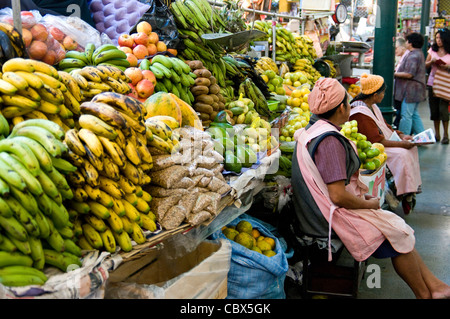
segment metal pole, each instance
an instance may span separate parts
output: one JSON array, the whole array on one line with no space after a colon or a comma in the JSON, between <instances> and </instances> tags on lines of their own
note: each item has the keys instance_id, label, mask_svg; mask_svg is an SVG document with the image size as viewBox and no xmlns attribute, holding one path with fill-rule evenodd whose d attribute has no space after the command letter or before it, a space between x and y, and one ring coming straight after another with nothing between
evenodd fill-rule
<instances>
[{"instance_id":1,"label":"metal pole","mask_svg":"<svg viewBox=\"0 0 450 319\"><path fill-rule=\"evenodd\" d=\"M425 39L423 48L422 48L424 56L426 57L427 56L428 44L428 35L426 32L426 28L429 24L430 8L430 0L424 0L422 1L421 20L420 32L424 37Z\"/></svg>"},{"instance_id":2,"label":"metal pole","mask_svg":"<svg viewBox=\"0 0 450 319\"><path fill-rule=\"evenodd\" d=\"M21 11L21 7L20 0L13 0L12 3L13 18L14 26L18 31L22 36L22 28Z\"/></svg>"},{"instance_id":3,"label":"metal pole","mask_svg":"<svg viewBox=\"0 0 450 319\"><path fill-rule=\"evenodd\" d=\"M397 24L398 1L386 0L377 0L377 21L379 21L379 25L376 25L375 32L374 48L373 73L381 76L384 78L386 85L386 92L383 101L378 105L384 116L388 124L392 124L394 109L393 89L394 79L395 55L395 43Z\"/></svg>"}]
</instances>

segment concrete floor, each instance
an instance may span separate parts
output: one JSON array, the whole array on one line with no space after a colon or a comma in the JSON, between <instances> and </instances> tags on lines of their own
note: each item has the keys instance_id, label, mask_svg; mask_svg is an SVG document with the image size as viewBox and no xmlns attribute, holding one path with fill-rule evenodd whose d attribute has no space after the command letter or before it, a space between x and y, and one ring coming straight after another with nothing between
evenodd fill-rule
<instances>
[{"instance_id":1,"label":"concrete floor","mask_svg":"<svg viewBox=\"0 0 450 319\"><path fill-rule=\"evenodd\" d=\"M409 225L415 230L416 242L416 248L431 271L439 278L450 285L450 163L450 146L438 143L419 147L419 155L421 168L422 186L423 192L417 196L416 209L409 215L405 217L400 207L395 212L406 220ZM358 299L411 299L415 298L407 285L396 274L391 263L390 259L383 260L370 258L368 264L375 264L379 266L381 271L381 288L369 288L367 283L368 275L361 281ZM425 127L434 129L433 122L429 120L429 111L427 103L423 103L418 107ZM441 126L441 136L443 135Z\"/></svg>"}]
</instances>

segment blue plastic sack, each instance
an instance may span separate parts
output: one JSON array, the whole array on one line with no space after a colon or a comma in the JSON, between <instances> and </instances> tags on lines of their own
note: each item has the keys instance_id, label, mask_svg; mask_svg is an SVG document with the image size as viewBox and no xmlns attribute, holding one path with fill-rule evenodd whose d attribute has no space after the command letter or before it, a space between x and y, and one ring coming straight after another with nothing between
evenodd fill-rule
<instances>
[{"instance_id":1,"label":"blue plastic sack","mask_svg":"<svg viewBox=\"0 0 450 319\"><path fill-rule=\"evenodd\" d=\"M284 283L288 267L287 257L281 244L277 237L272 234L260 223L253 218L245 218L239 217L228 224L234 226L243 219L249 221L264 237L271 237L275 239L276 245L275 249L276 255L269 257L255 251L249 249L235 242L230 240L232 249L230 270L229 271L227 281L228 290L227 299L285 299ZM228 239L223 234L220 229L212 235L213 239L222 238Z\"/></svg>"}]
</instances>

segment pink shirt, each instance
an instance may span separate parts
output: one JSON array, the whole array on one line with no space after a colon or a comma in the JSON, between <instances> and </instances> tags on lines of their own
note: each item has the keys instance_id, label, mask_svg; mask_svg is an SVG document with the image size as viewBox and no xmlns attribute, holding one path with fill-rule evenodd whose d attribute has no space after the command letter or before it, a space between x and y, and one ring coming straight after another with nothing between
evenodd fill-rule
<instances>
[{"instance_id":1,"label":"pink shirt","mask_svg":"<svg viewBox=\"0 0 450 319\"><path fill-rule=\"evenodd\" d=\"M437 52L433 51L431 47L428 51L428 54L430 54L432 58L440 59L444 61L446 64L450 64L450 54L447 54L442 57L439 56ZM437 65L433 64L429 75L427 84L428 86L432 86L433 85L435 73L437 69Z\"/></svg>"}]
</instances>

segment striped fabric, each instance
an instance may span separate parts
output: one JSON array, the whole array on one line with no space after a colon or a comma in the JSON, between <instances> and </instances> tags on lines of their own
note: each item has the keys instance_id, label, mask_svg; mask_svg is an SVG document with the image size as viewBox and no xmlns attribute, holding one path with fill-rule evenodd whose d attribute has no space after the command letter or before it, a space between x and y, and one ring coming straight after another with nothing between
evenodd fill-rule
<instances>
[{"instance_id":1,"label":"striped fabric","mask_svg":"<svg viewBox=\"0 0 450 319\"><path fill-rule=\"evenodd\" d=\"M433 92L435 96L445 100L450 101L450 74L446 71L442 71L444 70L437 69L436 71L434 80L433 85Z\"/></svg>"}]
</instances>

